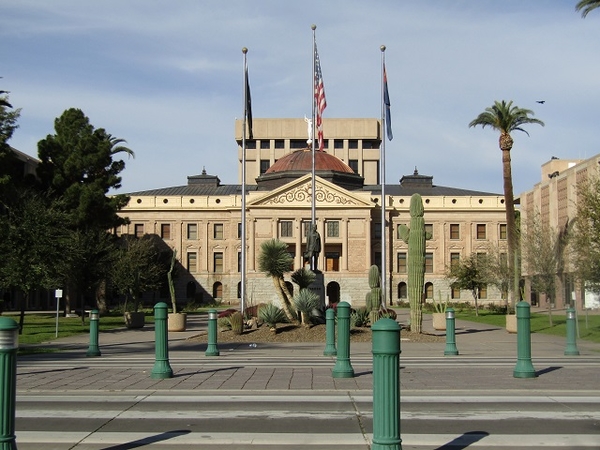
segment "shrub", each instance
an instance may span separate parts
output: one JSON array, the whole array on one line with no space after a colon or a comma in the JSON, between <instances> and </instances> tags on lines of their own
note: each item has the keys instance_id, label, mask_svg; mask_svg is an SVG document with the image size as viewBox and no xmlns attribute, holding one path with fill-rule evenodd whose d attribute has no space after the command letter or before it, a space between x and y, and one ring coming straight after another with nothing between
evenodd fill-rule
<instances>
[{"instance_id":1,"label":"shrub","mask_svg":"<svg viewBox=\"0 0 600 450\"><path fill-rule=\"evenodd\" d=\"M228 318L231 325L231 328L234 333L240 335L243 333L244 323L243 317L241 313L242 312L236 311L235 313L231 314Z\"/></svg>"},{"instance_id":2,"label":"shrub","mask_svg":"<svg viewBox=\"0 0 600 450\"><path fill-rule=\"evenodd\" d=\"M397 318L397 313L392 309L381 309L379 312L379 318L389 318L393 320L396 320Z\"/></svg>"},{"instance_id":3,"label":"shrub","mask_svg":"<svg viewBox=\"0 0 600 450\"><path fill-rule=\"evenodd\" d=\"M369 312L366 307L362 307L351 311L350 320L350 327L366 327L369 322Z\"/></svg>"},{"instance_id":4,"label":"shrub","mask_svg":"<svg viewBox=\"0 0 600 450\"><path fill-rule=\"evenodd\" d=\"M260 319L272 329L276 328L278 323L283 323L287 322L287 318L283 310L271 303L262 306L259 310L258 315Z\"/></svg>"},{"instance_id":5,"label":"shrub","mask_svg":"<svg viewBox=\"0 0 600 450\"><path fill-rule=\"evenodd\" d=\"M298 310L302 313L302 322L304 325L308 325L308 320L312 313L314 309L318 308L319 304L319 296L308 289L305 288L300 290L293 299L295 307Z\"/></svg>"},{"instance_id":6,"label":"shrub","mask_svg":"<svg viewBox=\"0 0 600 450\"><path fill-rule=\"evenodd\" d=\"M229 317L222 317L217 319L217 324L219 329L226 330L230 330L231 328L231 324L229 320Z\"/></svg>"}]
</instances>

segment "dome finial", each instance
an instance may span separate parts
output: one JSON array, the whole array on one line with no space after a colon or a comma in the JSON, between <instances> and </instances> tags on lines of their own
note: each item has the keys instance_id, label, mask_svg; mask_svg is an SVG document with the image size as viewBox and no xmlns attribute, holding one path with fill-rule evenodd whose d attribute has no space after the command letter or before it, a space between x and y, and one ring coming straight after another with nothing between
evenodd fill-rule
<instances>
[{"instance_id":1,"label":"dome finial","mask_svg":"<svg viewBox=\"0 0 600 450\"><path fill-rule=\"evenodd\" d=\"M416 165L414 171L413 175L419 175L418 170Z\"/></svg>"}]
</instances>

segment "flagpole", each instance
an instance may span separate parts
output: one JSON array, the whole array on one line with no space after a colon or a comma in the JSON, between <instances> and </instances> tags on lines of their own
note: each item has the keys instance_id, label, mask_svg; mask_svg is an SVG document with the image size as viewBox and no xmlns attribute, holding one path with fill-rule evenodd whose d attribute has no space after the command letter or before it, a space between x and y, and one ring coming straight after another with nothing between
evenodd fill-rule
<instances>
[{"instance_id":1,"label":"flagpole","mask_svg":"<svg viewBox=\"0 0 600 450\"><path fill-rule=\"evenodd\" d=\"M385 308L387 305L387 255L386 232L386 211L385 188L385 132L386 128L385 117L385 106L384 102L385 88L385 55L386 45L381 45L381 106L381 144L380 167L381 197L381 267L382 271L381 278L382 291L381 302L381 306Z\"/></svg>"},{"instance_id":2,"label":"flagpole","mask_svg":"<svg viewBox=\"0 0 600 450\"><path fill-rule=\"evenodd\" d=\"M242 133L242 188L241 211L241 259L240 270L241 274L240 301L240 307L242 315L244 317L246 294L246 131L248 112L248 84L247 57L248 48L242 47L243 59L243 93L243 107L244 113Z\"/></svg>"},{"instance_id":3,"label":"flagpole","mask_svg":"<svg viewBox=\"0 0 600 450\"><path fill-rule=\"evenodd\" d=\"M312 68L312 80L311 85L312 96L311 94L312 102L312 154L311 177L311 230L316 228L316 182L315 178L316 174L315 165L315 156L317 135L316 131L316 49L316 26L314 23L311 27L313 34ZM310 267L313 272L316 268L316 264L315 257L311 256Z\"/></svg>"}]
</instances>

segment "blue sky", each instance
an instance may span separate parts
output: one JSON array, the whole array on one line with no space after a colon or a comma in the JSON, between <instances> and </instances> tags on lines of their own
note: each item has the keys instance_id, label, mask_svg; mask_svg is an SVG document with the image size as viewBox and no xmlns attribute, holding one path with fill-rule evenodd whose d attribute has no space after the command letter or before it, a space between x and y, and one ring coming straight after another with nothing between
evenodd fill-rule
<instances>
[{"instance_id":1,"label":"blue sky","mask_svg":"<svg viewBox=\"0 0 600 450\"><path fill-rule=\"evenodd\" d=\"M582 19L574 8L577 0L326 0L224 0L85 0L3 0L0 18L1 89L10 91L10 103L22 109L19 128L9 143L25 153L37 156L37 142L53 131L53 120L69 107L81 108L96 128L102 127L115 136L125 139L137 158L128 160L123 176L123 192L186 184L186 176L200 173L203 167L226 183L237 183L237 149L233 134L235 117L242 117L242 47L247 47L254 117L303 117L311 114L312 24L317 24L316 33L328 105L323 117L380 117L380 45L385 44L394 140L386 144L386 178L389 184L418 168L420 174L433 175L435 184L502 193L501 155L494 130L467 127L469 122L496 100L513 100L519 107L531 109L547 126L529 125L530 136L516 132L512 156L515 193L524 192L540 181L540 165L554 156L565 159L590 157L600 152L597 118L600 111L600 9Z\"/></svg>"}]
</instances>

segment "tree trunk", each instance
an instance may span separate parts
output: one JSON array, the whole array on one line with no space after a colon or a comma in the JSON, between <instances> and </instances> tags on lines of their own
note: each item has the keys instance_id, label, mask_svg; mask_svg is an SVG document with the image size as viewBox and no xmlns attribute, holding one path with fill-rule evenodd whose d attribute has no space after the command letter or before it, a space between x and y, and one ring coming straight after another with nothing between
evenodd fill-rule
<instances>
[{"instance_id":1,"label":"tree trunk","mask_svg":"<svg viewBox=\"0 0 600 450\"><path fill-rule=\"evenodd\" d=\"M106 314L108 311L108 307L106 299L106 281L102 281L99 285L96 291L96 305L100 314Z\"/></svg>"},{"instance_id":2,"label":"tree trunk","mask_svg":"<svg viewBox=\"0 0 600 450\"><path fill-rule=\"evenodd\" d=\"M282 307L287 318L292 322L296 321L295 315L292 313L291 306L289 299L284 291L288 289L281 286L284 284L284 280L276 277L273 277L274 286L279 294L280 298L282 302Z\"/></svg>"},{"instance_id":3,"label":"tree trunk","mask_svg":"<svg viewBox=\"0 0 600 450\"><path fill-rule=\"evenodd\" d=\"M477 317L478 315L478 294L477 290L473 290L472 293L472 294L474 298L475 308L475 313Z\"/></svg>"},{"instance_id":4,"label":"tree trunk","mask_svg":"<svg viewBox=\"0 0 600 450\"><path fill-rule=\"evenodd\" d=\"M515 307L517 295L515 287L518 271L515 263L516 247L515 209L514 204L514 198L512 178L511 160L511 156L510 152L512 148L513 141L509 133L501 133L499 143L502 154L504 195L506 215L507 233L507 255L509 272L514 276L513 281L509 288L509 296L511 307Z\"/></svg>"}]
</instances>

